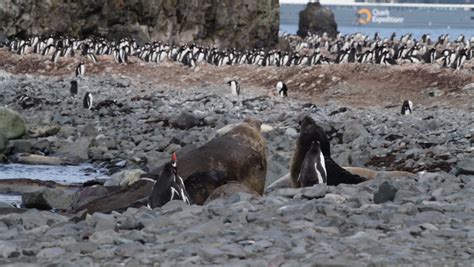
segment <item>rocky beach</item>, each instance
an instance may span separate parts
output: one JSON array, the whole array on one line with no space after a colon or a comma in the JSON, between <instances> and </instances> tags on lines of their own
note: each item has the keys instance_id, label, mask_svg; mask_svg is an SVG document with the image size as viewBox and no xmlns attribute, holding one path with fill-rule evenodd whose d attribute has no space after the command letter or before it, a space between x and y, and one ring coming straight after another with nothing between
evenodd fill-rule
<instances>
[{"instance_id":1,"label":"rocky beach","mask_svg":"<svg viewBox=\"0 0 474 267\"><path fill-rule=\"evenodd\" d=\"M169 161L171 152L185 153L206 143L218 135L218 130L226 125L241 122L247 117L255 117L263 121L262 134L267 144L267 163L266 190L263 196L239 193L211 201L202 206L173 201L160 208L151 210L144 206L109 214L95 213L78 222L51 201L45 201L55 210L17 209L0 202L0 263L18 266L58 264L78 266L215 265L274 266L339 265L470 265L474 256L474 191L474 108L473 104L474 80L470 65L463 70L455 71L431 65L378 66L353 64L303 67L213 66L204 64L192 69L176 63L145 63L132 58L128 65L115 65L111 56L102 56L99 64L87 63L87 74L79 81L79 95L72 98L69 89L77 59L65 59L55 65L36 55L18 56L0 47L0 105L19 112L26 124L26 135L4 144L5 162L14 162L21 152L54 157L68 164L92 164L106 168L112 178L100 182L105 191L134 182L140 175ZM374 170L374 179L357 185L341 185L333 187L322 184L306 188L267 187L287 173L299 131L298 119L307 113L322 126L331 140L332 158L342 166L362 167ZM76 184L54 189L43 189L44 198L62 199L60 204L77 203L83 185ZM289 97L283 100L273 94L276 81L284 79L289 85ZM40 100L38 104L26 109L17 104L21 93ZM82 94L92 92L97 107L92 110L82 109ZM239 79L243 95L232 96L226 82L231 79ZM414 101L413 115L399 115L403 99ZM398 177L388 176L386 171L406 171Z\"/></svg>"}]
</instances>

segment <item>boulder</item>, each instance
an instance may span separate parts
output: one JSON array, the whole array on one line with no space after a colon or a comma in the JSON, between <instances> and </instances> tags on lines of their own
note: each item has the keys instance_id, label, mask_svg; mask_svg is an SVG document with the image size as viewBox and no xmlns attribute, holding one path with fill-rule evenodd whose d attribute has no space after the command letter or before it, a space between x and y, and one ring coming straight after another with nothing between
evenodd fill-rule
<instances>
[{"instance_id":1,"label":"boulder","mask_svg":"<svg viewBox=\"0 0 474 267\"><path fill-rule=\"evenodd\" d=\"M76 201L78 193L74 191L64 190L53 188L43 188L37 191L22 194L22 205L26 208L33 208L45 210L49 210L55 208L62 210L67 210L71 208L73 203Z\"/></svg>"},{"instance_id":2,"label":"boulder","mask_svg":"<svg viewBox=\"0 0 474 267\"><path fill-rule=\"evenodd\" d=\"M229 198L236 194L241 193L250 195L256 198L259 198L260 196L258 193L251 189L243 185L238 183L231 182L227 184L225 184L217 188L212 192L204 203L204 205L208 204L213 201L217 199L224 199Z\"/></svg>"},{"instance_id":3,"label":"boulder","mask_svg":"<svg viewBox=\"0 0 474 267\"><path fill-rule=\"evenodd\" d=\"M474 89L474 83L472 83L465 85L463 88L463 90L467 91L472 90Z\"/></svg>"},{"instance_id":4,"label":"boulder","mask_svg":"<svg viewBox=\"0 0 474 267\"><path fill-rule=\"evenodd\" d=\"M13 139L21 137L25 134L26 128L24 120L19 113L8 108L0 107L0 131L8 140Z\"/></svg>"},{"instance_id":5,"label":"boulder","mask_svg":"<svg viewBox=\"0 0 474 267\"><path fill-rule=\"evenodd\" d=\"M325 31L331 36L335 37L337 34L337 26L334 15L331 10L322 6L318 1L314 3L308 3L305 9L299 13L299 28L297 32L297 35L303 38L308 37L309 33L322 35Z\"/></svg>"},{"instance_id":6,"label":"boulder","mask_svg":"<svg viewBox=\"0 0 474 267\"><path fill-rule=\"evenodd\" d=\"M140 42L153 40L170 41L177 43L182 43L194 41L208 45L226 47L231 46L240 48L261 47L272 46L278 42L279 19L279 0L201 0L197 1L179 0L162 0L152 1L144 0L122 1L93 0L73 1L53 0L49 1L29 0L6 0L0 2L0 28L7 36L14 35L26 36L31 34L40 35L57 34L82 37L103 36L114 39L132 36Z\"/></svg>"},{"instance_id":7,"label":"boulder","mask_svg":"<svg viewBox=\"0 0 474 267\"><path fill-rule=\"evenodd\" d=\"M456 175L474 175L474 158L468 159L470 158L466 159L465 159L459 162L458 163L456 167Z\"/></svg>"},{"instance_id":8,"label":"boulder","mask_svg":"<svg viewBox=\"0 0 474 267\"><path fill-rule=\"evenodd\" d=\"M110 187L111 186L120 186L125 187L130 185L138 181L143 174L145 174L144 170L136 169L134 170L127 170L113 174L110 179L105 182L104 186Z\"/></svg>"},{"instance_id":9,"label":"boulder","mask_svg":"<svg viewBox=\"0 0 474 267\"><path fill-rule=\"evenodd\" d=\"M193 127L201 125L200 124L200 119L191 113L186 111L185 111L180 114L171 118L169 122L173 127L185 130L189 129Z\"/></svg>"},{"instance_id":10,"label":"boulder","mask_svg":"<svg viewBox=\"0 0 474 267\"><path fill-rule=\"evenodd\" d=\"M30 140L26 140L20 139L22 140L12 140L11 143L12 147L13 145L13 149L12 153L16 154L17 153L31 153L32 148L32 144Z\"/></svg>"},{"instance_id":11,"label":"boulder","mask_svg":"<svg viewBox=\"0 0 474 267\"><path fill-rule=\"evenodd\" d=\"M395 198L398 189L389 183L385 182L380 185L380 186L377 192L374 193L374 203L376 204L380 204L384 203L388 201L393 201Z\"/></svg>"},{"instance_id":12,"label":"boulder","mask_svg":"<svg viewBox=\"0 0 474 267\"><path fill-rule=\"evenodd\" d=\"M91 138L87 138L83 137L85 138L81 138L74 142L65 145L57 151L57 154L74 161L79 161L79 162L88 160L89 158L89 147L91 142Z\"/></svg>"},{"instance_id":13,"label":"boulder","mask_svg":"<svg viewBox=\"0 0 474 267\"><path fill-rule=\"evenodd\" d=\"M57 134L61 129L62 128L58 125L54 125L56 124L52 125L48 125L38 126L28 129L28 135L33 138L46 137L53 136Z\"/></svg>"},{"instance_id":14,"label":"boulder","mask_svg":"<svg viewBox=\"0 0 474 267\"><path fill-rule=\"evenodd\" d=\"M369 138L370 136L369 132L360 124L353 124L345 128L345 130L343 136L343 143L348 144L352 142L361 137L364 137Z\"/></svg>"}]
</instances>

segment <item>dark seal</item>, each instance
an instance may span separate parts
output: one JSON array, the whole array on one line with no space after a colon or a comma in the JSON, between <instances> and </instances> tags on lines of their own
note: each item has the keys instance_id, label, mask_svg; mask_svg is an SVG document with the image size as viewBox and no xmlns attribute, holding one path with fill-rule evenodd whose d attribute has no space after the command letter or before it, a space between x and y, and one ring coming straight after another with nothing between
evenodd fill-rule
<instances>
[{"instance_id":1,"label":"dark seal","mask_svg":"<svg viewBox=\"0 0 474 267\"><path fill-rule=\"evenodd\" d=\"M319 142L321 151L324 156L325 165L327 174L327 185L337 185L342 183L351 184L355 184L366 181L367 179L351 173L345 170L332 160L330 152L330 142L323 128L316 124L316 123L310 116L305 116L300 123L301 126L300 135L297 141L296 148L292 157L290 169L291 179L295 187L299 187L298 179L304 159L313 142ZM310 186L313 184L308 184L305 186Z\"/></svg>"}]
</instances>

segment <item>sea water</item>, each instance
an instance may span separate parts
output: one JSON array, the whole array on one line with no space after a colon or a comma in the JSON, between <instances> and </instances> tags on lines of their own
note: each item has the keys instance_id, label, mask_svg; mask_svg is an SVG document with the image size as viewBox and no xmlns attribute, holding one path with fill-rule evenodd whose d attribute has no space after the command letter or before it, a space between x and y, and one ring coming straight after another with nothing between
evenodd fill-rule
<instances>
[{"instance_id":1,"label":"sea water","mask_svg":"<svg viewBox=\"0 0 474 267\"><path fill-rule=\"evenodd\" d=\"M77 166L61 166L33 165L11 164L0 164L0 179L17 179L21 178L42 180L47 181L52 181L63 184L75 184L97 179L107 179L108 177L106 169L95 166L91 164L85 164ZM21 196L17 195L4 195L0 194L0 201L6 203L12 204L16 206L19 206L21 202Z\"/></svg>"},{"instance_id":2,"label":"sea water","mask_svg":"<svg viewBox=\"0 0 474 267\"><path fill-rule=\"evenodd\" d=\"M404 34L411 33L414 39L419 40L423 34L430 34L432 41L436 41L438 37L443 34L450 34L450 40L454 41L460 34L463 34L469 39L474 36L474 28L440 28L436 27L422 28L407 28L385 27L375 27L353 26L338 26L338 30L341 34L346 35L344 34L362 33L367 35L372 38L376 32L383 38L389 38L394 31L396 33L398 38ZM298 29L298 25L286 25L282 24L280 27L280 32L284 33L283 32L291 34L296 34Z\"/></svg>"}]
</instances>

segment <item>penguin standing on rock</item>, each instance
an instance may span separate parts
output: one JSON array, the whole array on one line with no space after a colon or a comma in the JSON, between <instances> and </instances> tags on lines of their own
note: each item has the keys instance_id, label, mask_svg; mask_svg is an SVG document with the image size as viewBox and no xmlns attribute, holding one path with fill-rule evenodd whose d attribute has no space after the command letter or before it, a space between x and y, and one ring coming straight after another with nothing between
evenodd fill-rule
<instances>
[{"instance_id":1,"label":"penguin standing on rock","mask_svg":"<svg viewBox=\"0 0 474 267\"><path fill-rule=\"evenodd\" d=\"M402 105L401 112L402 115L408 115L412 113L413 105L412 101L408 100L405 100Z\"/></svg>"},{"instance_id":2,"label":"penguin standing on rock","mask_svg":"<svg viewBox=\"0 0 474 267\"><path fill-rule=\"evenodd\" d=\"M84 77L85 73L85 66L84 62L81 62L76 68L75 73L77 78L78 77Z\"/></svg>"},{"instance_id":3,"label":"penguin standing on rock","mask_svg":"<svg viewBox=\"0 0 474 267\"><path fill-rule=\"evenodd\" d=\"M93 106L93 97L91 93L89 92L87 92L84 97L83 102L83 108L91 110Z\"/></svg>"},{"instance_id":4,"label":"penguin standing on rock","mask_svg":"<svg viewBox=\"0 0 474 267\"><path fill-rule=\"evenodd\" d=\"M238 81L236 80L232 80L227 82L230 87L231 87L231 91L232 95L236 95L234 96L240 95L240 85Z\"/></svg>"},{"instance_id":5,"label":"penguin standing on rock","mask_svg":"<svg viewBox=\"0 0 474 267\"><path fill-rule=\"evenodd\" d=\"M181 200L186 203L190 205L192 204L189 196L184 185L183 179L178 175L177 168L177 162L176 153L173 153L171 162L167 163L164 168L155 184L149 197L149 207L151 208L160 207L170 201L175 200Z\"/></svg>"},{"instance_id":6,"label":"penguin standing on rock","mask_svg":"<svg viewBox=\"0 0 474 267\"><path fill-rule=\"evenodd\" d=\"M69 83L71 84L70 91L71 95L74 96L78 94L78 82L75 80L73 80Z\"/></svg>"},{"instance_id":7,"label":"penguin standing on rock","mask_svg":"<svg viewBox=\"0 0 474 267\"><path fill-rule=\"evenodd\" d=\"M315 184L327 184L327 173L325 163L325 159L323 154L321 150L319 141L313 141L310 148L306 154L302 164L300 172L298 178L298 182L300 187L304 187L311 186Z\"/></svg>"},{"instance_id":8,"label":"penguin standing on rock","mask_svg":"<svg viewBox=\"0 0 474 267\"><path fill-rule=\"evenodd\" d=\"M276 86L276 90L278 95L281 97L287 97L288 95L288 90L287 86L284 82L280 81L279 81Z\"/></svg>"}]
</instances>

